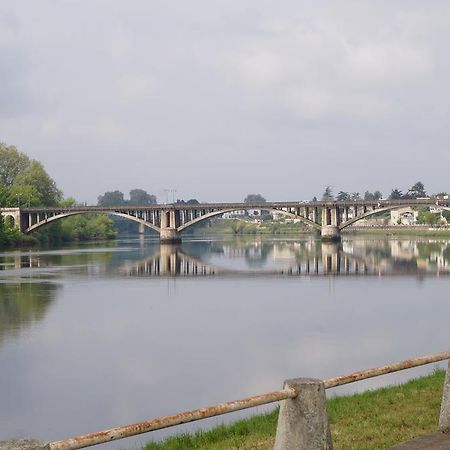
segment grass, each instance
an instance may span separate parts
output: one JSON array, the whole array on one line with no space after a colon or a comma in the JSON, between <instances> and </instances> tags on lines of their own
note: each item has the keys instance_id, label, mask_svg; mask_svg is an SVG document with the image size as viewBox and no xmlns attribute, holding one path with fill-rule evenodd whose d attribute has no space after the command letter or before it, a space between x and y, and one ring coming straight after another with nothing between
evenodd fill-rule
<instances>
[{"instance_id":1,"label":"grass","mask_svg":"<svg viewBox=\"0 0 450 450\"><path fill-rule=\"evenodd\" d=\"M403 384L352 395L335 397L328 400L328 404L334 448L336 450L361 450L384 449L403 441L425 434L437 431L442 390L445 374L444 370L436 370L433 374L415 379ZM252 449L265 450L273 449L278 411L274 410L270 413L238 421L230 425L221 425L208 431L199 431L193 434L184 434L172 437L160 442L149 443L141 450L248 450Z\"/></svg>"}]
</instances>

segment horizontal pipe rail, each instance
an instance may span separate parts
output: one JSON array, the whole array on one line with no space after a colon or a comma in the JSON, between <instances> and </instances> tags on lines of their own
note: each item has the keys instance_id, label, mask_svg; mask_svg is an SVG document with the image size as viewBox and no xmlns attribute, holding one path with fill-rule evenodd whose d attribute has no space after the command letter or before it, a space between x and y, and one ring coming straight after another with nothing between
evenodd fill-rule
<instances>
[{"instance_id":1,"label":"horizontal pipe rail","mask_svg":"<svg viewBox=\"0 0 450 450\"><path fill-rule=\"evenodd\" d=\"M161 429L208 418L236 411L292 398L295 398L298 394L297 390L289 388L243 399L215 405L173 415L134 424L118 427L103 431L91 433L86 435L79 436L64 440L52 442L47 445L50 450L71 450L78 449L140 434Z\"/></svg>"},{"instance_id":2,"label":"horizontal pipe rail","mask_svg":"<svg viewBox=\"0 0 450 450\"><path fill-rule=\"evenodd\" d=\"M290 387L285 389L264 394L193 410L138 423L118 427L102 431L74 437L69 439L51 442L46 446L50 450L73 450L108 442L148 432L208 418L279 401L297 397L298 391ZM325 389L331 388L378 376L431 363L450 359L450 351L419 357L375 368L365 370L324 380Z\"/></svg>"},{"instance_id":3,"label":"horizontal pipe rail","mask_svg":"<svg viewBox=\"0 0 450 450\"><path fill-rule=\"evenodd\" d=\"M428 364L445 360L450 359L450 351L443 352L432 355L419 357L375 368L365 370L346 375L324 380L325 389L331 388L378 376Z\"/></svg>"}]
</instances>

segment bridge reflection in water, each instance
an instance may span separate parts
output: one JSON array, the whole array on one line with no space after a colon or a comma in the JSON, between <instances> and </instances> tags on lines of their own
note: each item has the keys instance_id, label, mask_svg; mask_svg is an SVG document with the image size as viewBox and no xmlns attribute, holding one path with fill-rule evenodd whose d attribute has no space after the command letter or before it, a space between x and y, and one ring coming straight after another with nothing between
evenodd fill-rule
<instances>
[{"instance_id":1,"label":"bridge reflection in water","mask_svg":"<svg viewBox=\"0 0 450 450\"><path fill-rule=\"evenodd\" d=\"M190 252L191 248L187 246L161 244L158 251L145 259L123 263L116 269L123 276L171 277L226 276L289 276L340 275L387 275L418 274L441 275L450 274L450 242L433 243L412 241L352 240L341 243L323 242L311 240L303 242L254 242L246 246L211 242L206 252ZM246 264L238 264L239 259Z\"/></svg>"}]
</instances>

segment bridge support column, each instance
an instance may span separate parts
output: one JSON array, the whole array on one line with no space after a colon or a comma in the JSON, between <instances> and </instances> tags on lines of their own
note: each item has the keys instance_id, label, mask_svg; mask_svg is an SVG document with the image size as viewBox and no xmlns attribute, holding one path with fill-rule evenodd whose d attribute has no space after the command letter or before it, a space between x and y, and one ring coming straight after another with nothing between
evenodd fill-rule
<instances>
[{"instance_id":1,"label":"bridge support column","mask_svg":"<svg viewBox=\"0 0 450 450\"><path fill-rule=\"evenodd\" d=\"M174 228L162 228L160 232L160 241L163 243L180 243L181 241L181 234Z\"/></svg>"},{"instance_id":2,"label":"bridge support column","mask_svg":"<svg viewBox=\"0 0 450 450\"><path fill-rule=\"evenodd\" d=\"M336 242L341 240L341 234L338 226L330 225L326 225L321 227L321 237L322 241L332 241Z\"/></svg>"}]
</instances>

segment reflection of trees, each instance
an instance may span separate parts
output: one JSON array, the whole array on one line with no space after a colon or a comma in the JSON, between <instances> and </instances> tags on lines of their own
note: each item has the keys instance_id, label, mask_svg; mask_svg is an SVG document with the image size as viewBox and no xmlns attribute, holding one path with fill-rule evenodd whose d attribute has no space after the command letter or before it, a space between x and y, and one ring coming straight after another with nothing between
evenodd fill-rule
<instances>
[{"instance_id":1,"label":"reflection of trees","mask_svg":"<svg viewBox=\"0 0 450 450\"><path fill-rule=\"evenodd\" d=\"M48 283L30 283L28 284L0 284L0 345L8 338L17 336L22 330L43 319L51 303L53 302L58 286Z\"/></svg>"}]
</instances>

